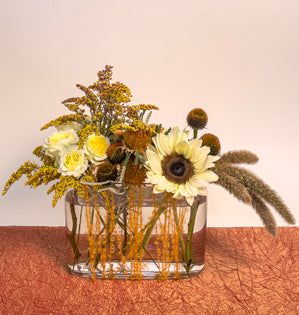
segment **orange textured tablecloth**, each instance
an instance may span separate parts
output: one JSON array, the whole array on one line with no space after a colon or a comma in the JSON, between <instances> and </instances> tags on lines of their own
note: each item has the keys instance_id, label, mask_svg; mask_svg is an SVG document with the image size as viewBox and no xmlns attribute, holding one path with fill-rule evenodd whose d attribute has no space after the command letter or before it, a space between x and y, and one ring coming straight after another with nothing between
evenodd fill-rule
<instances>
[{"instance_id":1,"label":"orange textured tablecloth","mask_svg":"<svg viewBox=\"0 0 299 315\"><path fill-rule=\"evenodd\" d=\"M65 269L66 259L66 246L65 229L61 227L0 227L0 314L152 314L287 314L299 314L299 275L298 268L299 248L298 243L299 227L279 227L277 239L273 239L263 228L207 228L206 264L203 272L195 278L175 281L171 280L160 282L152 280L135 281L109 280L97 280L93 282L88 279L78 278L67 273Z\"/></svg>"}]
</instances>

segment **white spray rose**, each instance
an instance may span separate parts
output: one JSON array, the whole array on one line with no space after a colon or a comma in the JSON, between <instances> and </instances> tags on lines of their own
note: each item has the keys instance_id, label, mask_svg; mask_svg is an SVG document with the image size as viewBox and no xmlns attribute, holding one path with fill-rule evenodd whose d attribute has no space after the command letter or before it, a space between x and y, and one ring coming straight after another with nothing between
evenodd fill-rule
<instances>
[{"instance_id":1,"label":"white spray rose","mask_svg":"<svg viewBox=\"0 0 299 315\"><path fill-rule=\"evenodd\" d=\"M72 122L65 124L64 124L57 126L57 130L61 131L65 131L71 129L72 129L78 132L80 130L83 128L83 124L79 123L75 121L72 121Z\"/></svg>"},{"instance_id":2,"label":"white spray rose","mask_svg":"<svg viewBox=\"0 0 299 315\"><path fill-rule=\"evenodd\" d=\"M67 129L69 130L63 130L55 133L50 136L46 139L45 144L44 146L48 155L52 157L56 157L60 152L61 150L70 145L74 144L78 142L78 136L76 132L72 129Z\"/></svg>"},{"instance_id":3,"label":"white spray rose","mask_svg":"<svg viewBox=\"0 0 299 315\"><path fill-rule=\"evenodd\" d=\"M63 149L60 153L59 167L58 170L61 174L65 176L69 176L80 177L86 170L88 166L88 161L84 154L84 152L82 149L78 149L77 145L72 145L67 148Z\"/></svg>"}]
</instances>

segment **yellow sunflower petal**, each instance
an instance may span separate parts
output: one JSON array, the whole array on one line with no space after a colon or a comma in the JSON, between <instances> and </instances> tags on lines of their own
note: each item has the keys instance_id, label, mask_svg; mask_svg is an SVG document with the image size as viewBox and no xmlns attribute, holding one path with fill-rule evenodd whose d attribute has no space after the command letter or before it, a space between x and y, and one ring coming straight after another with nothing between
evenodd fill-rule
<instances>
[{"instance_id":1,"label":"yellow sunflower petal","mask_svg":"<svg viewBox=\"0 0 299 315\"><path fill-rule=\"evenodd\" d=\"M158 134L155 139L155 143L158 150L161 154L165 156L166 155L170 155L172 152L172 143L171 138L166 135L162 133L160 134Z\"/></svg>"},{"instance_id":2,"label":"yellow sunflower petal","mask_svg":"<svg viewBox=\"0 0 299 315\"><path fill-rule=\"evenodd\" d=\"M160 190L165 191L166 189L166 178L163 176L161 176L159 181L156 186L158 190L162 191Z\"/></svg>"},{"instance_id":3,"label":"yellow sunflower petal","mask_svg":"<svg viewBox=\"0 0 299 315\"><path fill-rule=\"evenodd\" d=\"M175 183L171 182L167 180L166 181L166 191L168 192L175 193L178 189L178 187L179 185Z\"/></svg>"},{"instance_id":4,"label":"yellow sunflower petal","mask_svg":"<svg viewBox=\"0 0 299 315\"><path fill-rule=\"evenodd\" d=\"M190 184L194 186L195 187L204 187L208 185L208 183L205 179L201 177L201 174L196 175L192 176L189 180Z\"/></svg>"},{"instance_id":5,"label":"yellow sunflower petal","mask_svg":"<svg viewBox=\"0 0 299 315\"><path fill-rule=\"evenodd\" d=\"M217 181L218 179L218 177L215 173L210 170L207 170L203 172L200 175L200 177L201 179L207 181L205 182L210 182Z\"/></svg>"},{"instance_id":6,"label":"yellow sunflower petal","mask_svg":"<svg viewBox=\"0 0 299 315\"><path fill-rule=\"evenodd\" d=\"M195 163L201 160L206 157L209 153L210 152L210 148L205 146L203 147L199 147L201 148L195 147L193 149L193 153L190 159L191 162Z\"/></svg>"},{"instance_id":7,"label":"yellow sunflower petal","mask_svg":"<svg viewBox=\"0 0 299 315\"><path fill-rule=\"evenodd\" d=\"M189 196L191 197L186 197L186 200L191 207L194 202L194 196Z\"/></svg>"},{"instance_id":8,"label":"yellow sunflower petal","mask_svg":"<svg viewBox=\"0 0 299 315\"><path fill-rule=\"evenodd\" d=\"M207 196L207 189L205 188L198 188L198 195L205 196Z\"/></svg>"},{"instance_id":9,"label":"yellow sunflower petal","mask_svg":"<svg viewBox=\"0 0 299 315\"><path fill-rule=\"evenodd\" d=\"M152 171L158 175L162 175L162 171L161 162L159 157L158 154L150 150L147 150L146 152L147 160L147 164L152 170Z\"/></svg>"},{"instance_id":10,"label":"yellow sunflower petal","mask_svg":"<svg viewBox=\"0 0 299 315\"><path fill-rule=\"evenodd\" d=\"M175 147L179 142L180 142L184 140L187 141L188 141L188 133L182 130L180 131L178 127L174 127L170 135L171 141L172 139L173 151Z\"/></svg>"},{"instance_id":11,"label":"yellow sunflower petal","mask_svg":"<svg viewBox=\"0 0 299 315\"><path fill-rule=\"evenodd\" d=\"M175 147L174 149L176 153L183 155L186 159L190 159L191 153L191 151L187 141L186 140L182 140L184 141L179 142Z\"/></svg>"}]
</instances>

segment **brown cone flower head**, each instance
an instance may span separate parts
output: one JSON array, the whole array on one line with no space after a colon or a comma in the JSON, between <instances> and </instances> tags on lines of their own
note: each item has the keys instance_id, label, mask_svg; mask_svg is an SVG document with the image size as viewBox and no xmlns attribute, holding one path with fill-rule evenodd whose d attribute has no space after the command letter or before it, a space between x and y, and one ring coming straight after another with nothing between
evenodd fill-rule
<instances>
[{"instance_id":1,"label":"brown cone flower head","mask_svg":"<svg viewBox=\"0 0 299 315\"><path fill-rule=\"evenodd\" d=\"M216 155L220 152L221 146L220 147L220 142L217 136L213 135L214 134L206 133L208 134L204 134L201 138L203 142L202 143L203 146L206 146L210 148L210 155Z\"/></svg>"},{"instance_id":2,"label":"brown cone flower head","mask_svg":"<svg viewBox=\"0 0 299 315\"><path fill-rule=\"evenodd\" d=\"M124 133L124 139L125 143L128 147L130 149L134 150L141 151L145 150L150 143L152 133L149 131L142 130L136 131L129 130Z\"/></svg>"},{"instance_id":3,"label":"brown cone flower head","mask_svg":"<svg viewBox=\"0 0 299 315\"><path fill-rule=\"evenodd\" d=\"M113 181L117 179L117 171L116 167L109 162L105 162L101 164L98 167L96 175L96 178L98 182L102 182L110 180L114 180Z\"/></svg>"},{"instance_id":4,"label":"brown cone flower head","mask_svg":"<svg viewBox=\"0 0 299 315\"><path fill-rule=\"evenodd\" d=\"M126 184L138 185L139 186L143 184L145 180L146 176L146 168L144 167L140 167L140 163L139 162L136 166L135 163L135 157L136 156L132 155L126 167L126 169L123 180Z\"/></svg>"},{"instance_id":5,"label":"brown cone flower head","mask_svg":"<svg viewBox=\"0 0 299 315\"><path fill-rule=\"evenodd\" d=\"M123 146L121 142L116 142L108 147L106 152L109 162L113 164L118 164L122 162L125 159L126 155L125 151L122 149L122 145Z\"/></svg>"},{"instance_id":6,"label":"brown cone flower head","mask_svg":"<svg viewBox=\"0 0 299 315\"><path fill-rule=\"evenodd\" d=\"M194 173L194 168L191 162L182 155L175 153L172 154L167 156L163 159L161 164L162 168L163 174L169 181L178 184L183 184L187 182L192 176Z\"/></svg>"},{"instance_id":7,"label":"brown cone flower head","mask_svg":"<svg viewBox=\"0 0 299 315\"><path fill-rule=\"evenodd\" d=\"M198 108L194 108L196 109L191 110L187 116L187 122L188 124L191 128L202 129L205 127L208 121L208 117L206 113L203 109Z\"/></svg>"}]
</instances>

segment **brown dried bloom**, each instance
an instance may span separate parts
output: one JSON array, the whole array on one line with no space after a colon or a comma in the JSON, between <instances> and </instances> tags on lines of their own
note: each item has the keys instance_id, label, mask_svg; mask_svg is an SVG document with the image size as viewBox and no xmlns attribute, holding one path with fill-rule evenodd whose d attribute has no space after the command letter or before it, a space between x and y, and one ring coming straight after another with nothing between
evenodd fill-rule
<instances>
[{"instance_id":1,"label":"brown dried bloom","mask_svg":"<svg viewBox=\"0 0 299 315\"><path fill-rule=\"evenodd\" d=\"M125 143L129 149L135 150L137 151L141 151L145 150L150 143L152 132L148 130L141 130L135 131L131 130L127 130L124 134L124 139Z\"/></svg>"},{"instance_id":2,"label":"brown dried bloom","mask_svg":"<svg viewBox=\"0 0 299 315\"><path fill-rule=\"evenodd\" d=\"M191 128L202 129L205 127L208 121L208 117L206 113L203 109L198 108L194 108L196 109L191 110L187 116L187 122L188 124Z\"/></svg>"},{"instance_id":3,"label":"brown dried bloom","mask_svg":"<svg viewBox=\"0 0 299 315\"><path fill-rule=\"evenodd\" d=\"M201 137L202 141L202 145L210 148L210 155L217 155L220 151L221 145L220 147L220 142L217 136L214 135L209 133L206 133Z\"/></svg>"},{"instance_id":4,"label":"brown dried bloom","mask_svg":"<svg viewBox=\"0 0 299 315\"><path fill-rule=\"evenodd\" d=\"M125 159L126 155L125 151L122 149L123 145L121 142L116 142L108 147L106 152L109 162L113 164L118 164L122 162Z\"/></svg>"},{"instance_id":5,"label":"brown dried bloom","mask_svg":"<svg viewBox=\"0 0 299 315\"><path fill-rule=\"evenodd\" d=\"M103 182L109 180L116 180L117 176L117 171L116 167L109 162L105 162L101 164L98 167L96 175L96 178L98 182Z\"/></svg>"},{"instance_id":6,"label":"brown dried bloom","mask_svg":"<svg viewBox=\"0 0 299 315\"><path fill-rule=\"evenodd\" d=\"M145 180L146 176L146 168L141 166L140 162L139 164L138 162L136 166L135 163L135 157L136 156L132 155L129 160L128 164L127 164L123 179L123 182L127 184L137 185L139 186L143 184Z\"/></svg>"}]
</instances>

